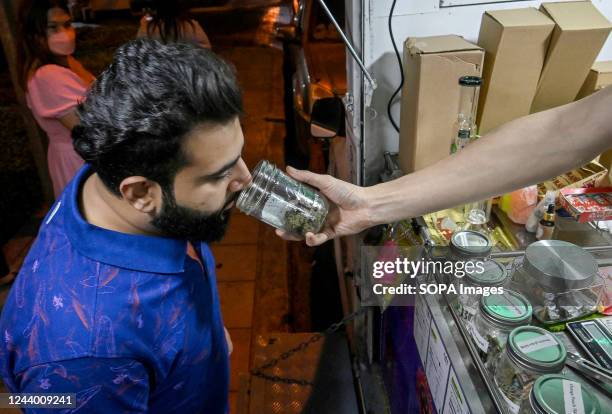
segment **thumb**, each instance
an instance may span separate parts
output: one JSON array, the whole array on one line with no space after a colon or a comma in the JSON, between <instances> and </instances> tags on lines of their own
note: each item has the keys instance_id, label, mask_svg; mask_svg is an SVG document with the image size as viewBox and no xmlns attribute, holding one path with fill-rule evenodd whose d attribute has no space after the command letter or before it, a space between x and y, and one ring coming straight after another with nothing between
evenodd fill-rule
<instances>
[{"instance_id":1,"label":"thumb","mask_svg":"<svg viewBox=\"0 0 612 414\"><path fill-rule=\"evenodd\" d=\"M306 183L319 189L325 186L326 182L326 176L318 174L316 174L306 170L299 170L289 166L287 168L287 173L293 178L299 181Z\"/></svg>"}]
</instances>

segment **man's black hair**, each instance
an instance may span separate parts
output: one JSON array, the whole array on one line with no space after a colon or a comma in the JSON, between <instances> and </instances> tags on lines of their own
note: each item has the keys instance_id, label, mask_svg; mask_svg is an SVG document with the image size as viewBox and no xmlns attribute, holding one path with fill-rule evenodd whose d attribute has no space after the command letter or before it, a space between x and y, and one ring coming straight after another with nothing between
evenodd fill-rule
<instances>
[{"instance_id":1,"label":"man's black hair","mask_svg":"<svg viewBox=\"0 0 612 414\"><path fill-rule=\"evenodd\" d=\"M125 44L118 48L111 64L95 82L78 109L80 124L73 129L72 136L75 150L94 170L113 194L120 195L119 184L129 176L142 176L157 182L163 187L171 189L174 176L189 160L189 155L182 151L182 139L197 125L204 122L226 124L242 113L242 97L235 74L229 65L211 51L191 44L183 43L163 44L155 40L139 39Z\"/></svg>"}]
</instances>

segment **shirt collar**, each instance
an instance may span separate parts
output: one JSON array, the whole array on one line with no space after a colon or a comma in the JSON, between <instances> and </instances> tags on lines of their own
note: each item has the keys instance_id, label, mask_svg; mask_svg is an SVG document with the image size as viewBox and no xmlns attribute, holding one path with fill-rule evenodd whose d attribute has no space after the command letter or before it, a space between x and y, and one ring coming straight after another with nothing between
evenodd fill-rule
<instances>
[{"instance_id":1,"label":"shirt collar","mask_svg":"<svg viewBox=\"0 0 612 414\"><path fill-rule=\"evenodd\" d=\"M64 226L67 235L75 249L88 258L113 266L139 271L155 273L183 273L187 248L186 240L123 233L98 227L85 221L79 210L79 196L84 182L92 173L90 166L86 164L77 174L62 194Z\"/></svg>"}]
</instances>

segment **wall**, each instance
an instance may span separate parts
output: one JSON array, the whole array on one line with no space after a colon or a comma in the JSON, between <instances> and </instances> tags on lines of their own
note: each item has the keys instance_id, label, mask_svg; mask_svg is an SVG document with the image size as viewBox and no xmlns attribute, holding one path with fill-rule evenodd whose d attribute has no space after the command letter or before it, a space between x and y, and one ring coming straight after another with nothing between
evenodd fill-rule
<instances>
[{"instance_id":1,"label":"wall","mask_svg":"<svg viewBox=\"0 0 612 414\"><path fill-rule=\"evenodd\" d=\"M389 121L387 114L387 102L400 81L400 73L388 30L387 23L392 0L347 0L353 11L361 6L365 12L363 16L363 55L366 66L377 81L378 86L371 98L371 105L365 105L363 132L365 139L363 143L362 166L364 170L363 184L374 184L382 166L382 151L398 151L398 135ZM473 42L477 41L483 11L524 7L538 7L543 1L522 0L505 2L480 0L397 0L393 20L394 36L401 55L403 42L407 37L457 34ZM612 20L612 0L592 0L592 2L608 19ZM598 60L612 60L612 36L603 48ZM399 126L399 97L392 106L392 115ZM355 96L359 96L358 90L354 89ZM474 3L486 4L466 5Z\"/></svg>"}]
</instances>

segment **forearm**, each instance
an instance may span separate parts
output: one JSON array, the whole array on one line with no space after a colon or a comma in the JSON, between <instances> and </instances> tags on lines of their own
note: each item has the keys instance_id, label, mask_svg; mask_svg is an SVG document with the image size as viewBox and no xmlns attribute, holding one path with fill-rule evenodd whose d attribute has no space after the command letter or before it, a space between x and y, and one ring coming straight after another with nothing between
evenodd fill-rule
<instances>
[{"instance_id":1,"label":"forearm","mask_svg":"<svg viewBox=\"0 0 612 414\"><path fill-rule=\"evenodd\" d=\"M391 182L377 185L366 189L373 224L386 223L451 207L505 193L521 187L546 180L586 163L612 145L612 88L608 88L581 101L547 111L535 114L510 122L486 135L460 152L424 169Z\"/></svg>"}]
</instances>

